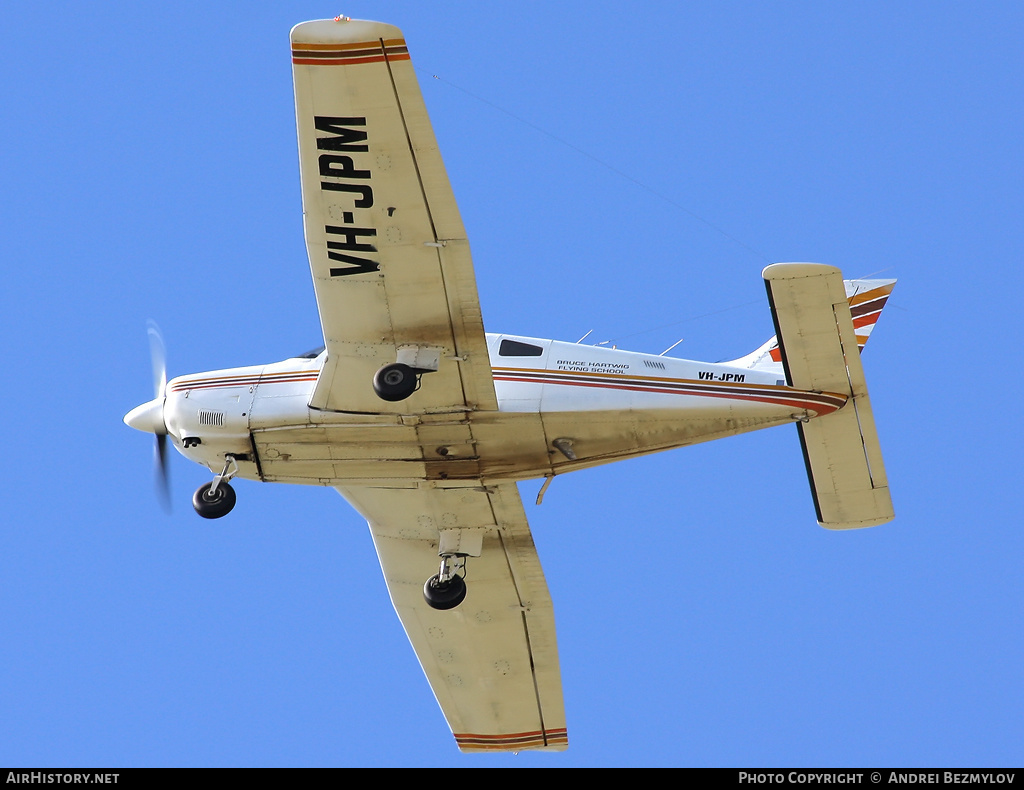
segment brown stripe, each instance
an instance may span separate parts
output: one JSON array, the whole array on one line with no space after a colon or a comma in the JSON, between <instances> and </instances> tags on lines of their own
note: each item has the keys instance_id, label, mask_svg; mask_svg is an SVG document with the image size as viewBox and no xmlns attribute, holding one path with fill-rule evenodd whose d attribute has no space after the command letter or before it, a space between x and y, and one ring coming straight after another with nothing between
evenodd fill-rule
<instances>
[{"instance_id":1,"label":"brown stripe","mask_svg":"<svg viewBox=\"0 0 1024 790\"><path fill-rule=\"evenodd\" d=\"M630 374L617 374L587 371L572 371L529 368L503 367L494 367L493 371L510 372L556 376L567 376L612 381L620 381L624 380L661 384L667 383L696 384L706 385L713 383L705 380L676 378ZM721 383L733 387L757 389L777 386L768 384L748 383L735 381Z\"/></svg>"},{"instance_id":2,"label":"brown stripe","mask_svg":"<svg viewBox=\"0 0 1024 790\"><path fill-rule=\"evenodd\" d=\"M358 50L345 51L335 50L312 51L294 50L293 57L327 58L345 58L376 55L379 56L383 54L381 48L366 48Z\"/></svg>"},{"instance_id":3,"label":"brown stripe","mask_svg":"<svg viewBox=\"0 0 1024 790\"><path fill-rule=\"evenodd\" d=\"M777 385L759 383L734 381L726 382L714 382L706 380L648 376L632 374L618 374L583 371L571 371L506 367L494 367L493 373L513 373L537 376L548 376L558 378L567 378L592 379L611 382L633 382L641 384L703 386L720 388L725 387L749 390L769 390L804 392Z\"/></svg>"},{"instance_id":4,"label":"brown stripe","mask_svg":"<svg viewBox=\"0 0 1024 790\"><path fill-rule=\"evenodd\" d=\"M660 386L649 383L639 386L627 379L620 379L617 383L582 380L565 379L554 377L541 378L521 375L495 375L495 380L608 389L664 394L683 395L756 402L777 405L811 408L820 413L829 413L842 407L848 399L845 395L834 393L816 393L799 390L778 388L760 391L738 390L719 387L679 384L667 384Z\"/></svg>"},{"instance_id":5,"label":"brown stripe","mask_svg":"<svg viewBox=\"0 0 1024 790\"><path fill-rule=\"evenodd\" d=\"M869 313L882 310L888 299L888 294L877 299L867 302L862 302L855 306L851 307L851 315L855 317Z\"/></svg>"},{"instance_id":6,"label":"brown stripe","mask_svg":"<svg viewBox=\"0 0 1024 790\"><path fill-rule=\"evenodd\" d=\"M296 42L292 44L292 52L299 51L325 50L330 51L369 49L381 50L381 44L379 40L375 41L370 41L354 43L316 43Z\"/></svg>"},{"instance_id":7,"label":"brown stripe","mask_svg":"<svg viewBox=\"0 0 1024 790\"><path fill-rule=\"evenodd\" d=\"M411 60L408 54L402 54L387 58L382 54L374 57L335 59L303 58L293 58L293 64L308 65L351 65L369 63L383 62L387 59L394 61L403 60Z\"/></svg>"},{"instance_id":8,"label":"brown stripe","mask_svg":"<svg viewBox=\"0 0 1024 790\"><path fill-rule=\"evenodd\" d=\"M488 748L499 748L512 745L523 745L529 743L543 746L545 742L567 742L567 731L562 729L547 731L518 733L503 735L468 734L453 734L459 746L470 746Z\"/></svg>"}]
</instances>

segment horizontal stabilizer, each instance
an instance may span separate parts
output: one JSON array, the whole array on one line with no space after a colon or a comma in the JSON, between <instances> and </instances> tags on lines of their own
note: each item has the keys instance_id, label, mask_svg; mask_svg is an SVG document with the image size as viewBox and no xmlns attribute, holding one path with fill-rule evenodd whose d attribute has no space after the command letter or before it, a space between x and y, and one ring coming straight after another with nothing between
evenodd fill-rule
<instances>
[{"instance_id":1,"label":"horizontal stabilizer","mask_svg":"<svg viewBox=\"0 0 1024 790\"><path fill-rule=\"evenodd\" d=\"M858 279L844 281L845 292L850 306L858 346L862 352L896 283L896 279ZM731 366L781 373L781 354L777 338L774 336L754 351L745 356L727 363Z\"/></svg>"},{"instance_id":2,"label":"horizontal stabilizer","mask_svg":"<svg viewBox=\"0 0 1024 790\"><path fill-rule=\"evenodd\" d=\"M788 385L801 389L845 394L850 400L838 411L797 424L819 523L830 530L874 526L891 520L894 515L878 439L861 362L852 315L840 270L832 266L806 263L789 263L767 266L763 272Z\"/></svg>"}]
</instances>

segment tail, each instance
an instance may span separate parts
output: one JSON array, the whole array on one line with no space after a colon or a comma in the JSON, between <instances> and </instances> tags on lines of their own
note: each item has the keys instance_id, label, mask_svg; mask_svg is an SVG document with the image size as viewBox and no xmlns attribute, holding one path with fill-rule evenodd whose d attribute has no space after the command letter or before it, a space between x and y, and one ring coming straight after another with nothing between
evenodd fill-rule
<instances>
[{"instance_id":1,"label":"tail","mask_svg":"<svg viewBox=\"0 0 1024 790\"><path fill-rule=\"evenodd\" d=\"M844 283L839 269L819 264L794 263L769 265L762 273L778 338L779 364L787 385L803 390L843 394L848 400L838 411L816 417L795 415L818 522L829 529L847 529L882 524L893 518L893 508L859 352L853 353L854 346L862 348L892 288L892 281L854 281Z\"/></svg>"},{"instance_id":2,"label":"tail","mask_svg":"<svg viewBox=\"0 0 1024 790\"><path fill-rule=\"evenodd\" d=\"M896 283L896 279L859 279L843 281L851 311L858 347L861 353ZM769 371L778 374L779 378L783 378L783 365L777 337L773 337L748 355L724 364L755 370Z\"/></svg>"}]
</instances>

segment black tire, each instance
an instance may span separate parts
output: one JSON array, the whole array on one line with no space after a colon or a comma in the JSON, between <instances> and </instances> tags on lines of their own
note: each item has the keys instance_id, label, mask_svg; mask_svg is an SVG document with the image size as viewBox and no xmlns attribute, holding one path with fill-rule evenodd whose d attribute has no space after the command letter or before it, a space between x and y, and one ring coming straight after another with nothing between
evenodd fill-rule
<instances>
[{"instance_id":1,"label":"black tire","mask_svg":"<svg viewBox=\"0 0 1024 790\"><path fill-rule=\"evenodd\" d=\"M232 487L226 482L221 482L218 486L215 494L211 496L210 492L213 482L202 485L193 495L193 505L198 515L208 519L216 519L224 516L232 510L236 502L236 495Z\"/></svg>"},{"instance_id":2,"label":"black tire","mask_svg":"<svg viewBox=\"0 0 1024 790\"><path fill-rule=\"evenodd\" d=\"M393 363L380 368L374 376L373 381L373 387L376 394L385 401L394 402L406 399L417 389L417 374L411 367L402 363Z\"/></svg>"},{"instance_id":3,"label":"black tire","mask_svg":"<svg viewBox=\"0 0 1024 790\"><path fill-rule=\"evenodd\" d=\"M429 606L438 610L448 610L456 607L463 602L467 593L467 587L463 577L453 576L448 582L440 583L437 574L426 581L423 591L424 597Z\"/></svg>"}]
</instances>

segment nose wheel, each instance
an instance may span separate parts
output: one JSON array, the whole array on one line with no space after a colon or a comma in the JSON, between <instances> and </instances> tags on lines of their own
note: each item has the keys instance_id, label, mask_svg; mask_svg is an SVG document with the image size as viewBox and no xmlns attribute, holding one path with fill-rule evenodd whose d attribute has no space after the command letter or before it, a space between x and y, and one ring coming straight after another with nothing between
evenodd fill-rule
<instances>
[{"instance_id":1,"label":"nose wheel","mask_svg":"<svg viewBox=\"0 0 1024 790\"><path fill-rule=\"evenodd\" d=\"M236 495L230 484L222 481L213 491L213 482L204 484L195 493L193 497L193 505L196 511L201 517L209 519L221 518L232 510L236 502Z\"/></svg>"},{"instance_id":2,"label":"nose wheel","mask_svg":"<svg viewBox=\"0 0 1024 790\"><path fill-rule=\"evenodd\" d=\"M463 576L457 575L457 571L465 572L465 556L453 555L442 555L439 573L431 577L425 582L423 590L424 597L429 606L438 610L450 610L460 605L465 599L467 592L467 587Z\"/></svg>"},{"instance_id":3,"label":"nose wheel","mask_svg":"<svg viewBox=\"0 0 1024 790\"><path fill-rule=\"evenodd\" d=\"M236 494L228 482L238 471L238 465L234 456L228 453L225 457L225 465L221 473L215 476L212 482L202 485L195 493L193 497L193 505L198 515L204 518L211 519L221 518L229 513L236 504Z\"/></svg>"}]
</instances>

